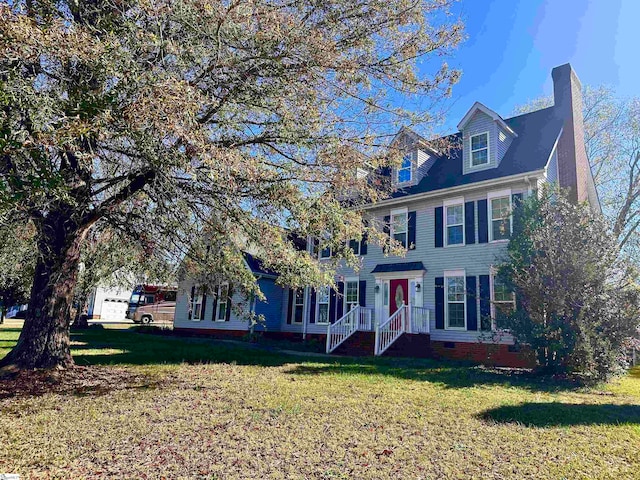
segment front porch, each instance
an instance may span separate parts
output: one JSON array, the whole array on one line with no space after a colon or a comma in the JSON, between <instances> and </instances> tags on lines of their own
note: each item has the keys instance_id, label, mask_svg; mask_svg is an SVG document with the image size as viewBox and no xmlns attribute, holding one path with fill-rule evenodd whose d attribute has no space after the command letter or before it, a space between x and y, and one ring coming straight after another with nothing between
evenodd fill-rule
<instances>
[{"instance_id":1,"label":"front porch","mask_svg":"<svg viewBox=\"0 0 640 480\"><path fill-rule=\"evenodd\" d=\"M430 335L430 309L413 305L402 304L392 315L380 322L376 317L374 308L357 306L348 312L334 323L327 326L326 353L334 352L356 334L361 342L350 342L355 344L353 350L357 350L359 355L373 355L378 356L382 355L405 334L412 335ZM339 353L351 354L356 352L344 351L344 346Z\"/></svg>"}]
</instances>

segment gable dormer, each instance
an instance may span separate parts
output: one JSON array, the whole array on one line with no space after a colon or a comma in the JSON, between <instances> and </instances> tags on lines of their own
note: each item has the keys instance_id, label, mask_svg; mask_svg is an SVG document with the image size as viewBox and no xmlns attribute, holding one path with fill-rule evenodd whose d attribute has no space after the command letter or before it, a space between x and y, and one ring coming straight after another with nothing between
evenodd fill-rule
<instances>
[{"instance_id":1,"label":"gable dormer","mask_svg":"<svg viewBox=\"0 0 640 480\"><path fill-rule=\"evenodd\" d=\"M436 159L436 154L424 138L406 127L403 127L396 135L391 143L389 148L398 151L402 156L402 160L400 165L392 169L391 174L392 184L397 188L404 188L418 184L434 163Z\"/></svg>"},{"instance_id":2,"label":"gable dormer","mask_svg":"<svg viewBox=\"0 0 640 480\"><path fill-rule=\"evenodd\" d=\"M463 141L462 147L463 153L463 174L466 174L497 167L500 163L512 141L517 135L498 114L480 103L476 102L457 126L461 132Z\"/></svg>"}]
</instances>

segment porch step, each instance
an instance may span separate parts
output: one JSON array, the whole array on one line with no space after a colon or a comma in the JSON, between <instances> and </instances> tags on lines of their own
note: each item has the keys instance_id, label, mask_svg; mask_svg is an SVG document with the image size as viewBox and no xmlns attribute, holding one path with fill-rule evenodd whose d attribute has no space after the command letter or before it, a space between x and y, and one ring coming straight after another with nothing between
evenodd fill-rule
<instances>
[{"instance_id":1,"label":"porch step","mask_svg":"<svg viewBox=\"0 0 640 480\"><path fill-rule=\"evenodd\" d=\"M433 356L430 341L430 334L413 334L403 333L383 354L383 356L398 357L430 358Z\"/></svg>"},{"instance_id":2,"label":"porch step","mask_svg":"<svg viewBox=\"0 0 640 480\"><path fill-rule=\"evenodd\" d=\"M356 331L340 345L332 352L339 355L356 356L373 356L375 348L375 332L367 331Z\"/></svg>"}]
</instances>

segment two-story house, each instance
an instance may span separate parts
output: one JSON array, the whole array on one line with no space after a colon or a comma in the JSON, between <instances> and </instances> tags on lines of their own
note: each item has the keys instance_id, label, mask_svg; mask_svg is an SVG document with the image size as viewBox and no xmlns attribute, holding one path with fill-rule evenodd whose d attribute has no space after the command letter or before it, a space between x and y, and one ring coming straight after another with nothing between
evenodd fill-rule
<instances>
[{"instance_id":1,"label":"two-story house","mask_svg":"<svg viewBox=\"0 0 640 480\"><path fill-rule=\"evenodd\" d=\"M526 360L514 345L513 339L499 329L496 321L501 310L514 307L516 299L495 277L493 267L506 246L513 229L513 209L522 198L533 194L547 181L569 189L574 201L587 201L596 209L600 208L584 145L581 92L581 85L570 64L553 68L554 106L506 119L480 103L475 103L458 125L459 132L447 139L455 146L442 154L410 129L401 129L393 142L407 152L401 165L389 173L397 189L390 198L365 207L368 216L382 222L390 236L406 247L406 256L390 257L381 247L363 242L350 242L361 261L359 271L344 266L337 271L337 289L283 289L276 285L273 275L263 271L255 259L248 257L247 265L259 279L268 302L249 306L266 317L266 331L273 335L315 337L325 342L329 353L388 354L461 358L515 366L526 365ZM182 291L194 293L179 297L174 326L177 331L237 334L246 334L247 322L229 313L229 302L246 300L228 297L229 287L218 286L218 298L208 311L195 288L185 284ZM331 251L317 252L321 260L330 256Z\"/></svg>"}]
</instances>

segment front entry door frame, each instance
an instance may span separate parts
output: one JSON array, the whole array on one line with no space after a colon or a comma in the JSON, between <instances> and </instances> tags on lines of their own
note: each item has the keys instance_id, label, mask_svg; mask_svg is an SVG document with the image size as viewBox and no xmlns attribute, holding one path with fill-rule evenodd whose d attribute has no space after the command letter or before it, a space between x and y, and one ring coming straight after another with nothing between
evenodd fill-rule
<instances>
[{"instance_id":1,"label":"front entry door frame","mask_svg":"<svg viewBox=\"0 0 640 480\"><path fill-rule=\"evenodd\" d=\"M376 311L376 322L382 322L389 318L390 315L394 313L391 309L391 296L396 294L390 288L391 280L398 280L400 279L408 281L408 288L407 292L408 298L408 303L419 307L423 307L423 301L425 289L424 282L425 269L418 271L413 271L382 273L374 274L376 285L376 295L375 299ZM420 286L419 292L417 286Z\"/></svg>"}]
</instances>

